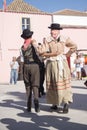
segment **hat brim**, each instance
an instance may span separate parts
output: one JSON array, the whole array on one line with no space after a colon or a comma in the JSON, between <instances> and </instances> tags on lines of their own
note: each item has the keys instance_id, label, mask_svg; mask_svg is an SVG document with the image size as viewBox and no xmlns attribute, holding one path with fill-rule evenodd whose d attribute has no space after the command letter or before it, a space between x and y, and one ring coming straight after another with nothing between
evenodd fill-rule
<instances>
[{"instance_id":1,"label":"hat brim","mask_svg":"<svg viewBox=\"0 0 87 130\"><path fill-rule=\"evenodd\" d=\"M58 28L54 27L48 27L49 29L54 30L62 30L63 28L62 27Z\"/></svg>"},{"instance_id":2,"label":"hat brim","mask_svg":"<svg viewBox=\"0 0 87 130\"><path fill-rule=\"evenodd\" d=\"M24 39L30 38L33 34L32 30L30 33L26 35L22 34L21 37Z\"/></svg>"}]
</instances>

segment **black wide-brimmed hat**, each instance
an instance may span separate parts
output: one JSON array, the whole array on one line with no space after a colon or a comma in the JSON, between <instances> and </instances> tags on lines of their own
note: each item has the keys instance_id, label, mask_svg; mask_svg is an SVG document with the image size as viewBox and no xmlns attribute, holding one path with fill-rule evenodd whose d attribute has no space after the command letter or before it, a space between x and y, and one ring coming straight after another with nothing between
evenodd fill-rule
<instances>
[{"instance_id":1,"label":"black wide-brimmed hat","mask_svg":"<svg viewBox=\"0 0 87 130\"><path fill-rule=\"evenodd\" d=\"M21 33L21 37L25 39L29 38L33 35L33 31L31 31L28 29L24 29L22 35Z\"/></svg>"},{"instance_id":2,"label":"black wide-brimmed hat","mask_svg":"<svg viewBox=\"0 0 87 130\"><path fill-rule=\"evenodd\" d=\"M60 27L60 24L54 23L52 23L50 27L47 27L51 29L51 30L55 30L53 29L58 30L62 30L64 28Z\"/></svg>"}]
</instances>

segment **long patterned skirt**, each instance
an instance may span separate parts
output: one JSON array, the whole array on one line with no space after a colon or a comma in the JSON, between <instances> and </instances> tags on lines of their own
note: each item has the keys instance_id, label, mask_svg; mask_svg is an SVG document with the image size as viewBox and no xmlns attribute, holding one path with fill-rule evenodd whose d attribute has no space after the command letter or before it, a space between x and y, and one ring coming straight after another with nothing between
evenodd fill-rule
<instances>
[{"instance_id":1,"label":"long patterned skirt","mask_svg":"<svg viewBox=\"0 0 87 130\"><path fill-rule=\"evenodd\" d=\"M60 72L61 71L59 67L59 61L47 61L46 68L46 93L47 103L52 104L62 105L60 104L62 103L66 103L73 102L72 96L73 96L71 89L71 76L70 71L67 60L64 59L62 64L63 64L62 76Z\"/></svg>"}]
</instances>

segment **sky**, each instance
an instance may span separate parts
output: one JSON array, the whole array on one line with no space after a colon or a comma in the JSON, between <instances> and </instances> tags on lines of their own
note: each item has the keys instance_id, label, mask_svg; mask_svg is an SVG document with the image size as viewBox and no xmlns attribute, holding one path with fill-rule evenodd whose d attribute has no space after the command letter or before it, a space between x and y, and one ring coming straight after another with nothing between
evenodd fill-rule
<instances>
[{"instance_id":1,"label":"sky","mask_svg":"<svg viewBox=\"0 0 87 130\"><path fill-rule=\"evenodd\" d=\"M83 12L86 11L87 11L87 0L24 0L24 1L33 6L41 10L42 11L51 13L54 12L66 9L69 9ZM3 8L3 1L5 0L0 0L0 8ZM6 0L7 5L9 4L14 0Z\"/></svg>"}]
</instances>

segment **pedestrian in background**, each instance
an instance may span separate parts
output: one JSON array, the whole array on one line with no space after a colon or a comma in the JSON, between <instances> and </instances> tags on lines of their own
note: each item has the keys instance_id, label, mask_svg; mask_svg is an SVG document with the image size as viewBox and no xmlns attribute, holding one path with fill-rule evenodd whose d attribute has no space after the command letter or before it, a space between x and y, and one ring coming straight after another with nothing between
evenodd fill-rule
<instances>
[{"instance_id":1,"label":"pedestrian in background","mask_svg":"<svg viewBox=\"0 0 87 130\"><path fill-rule=\"evenodd\" d=\"M52 104L51 109L56 110L58 109L58 105L59 107L62 103L64 104L63 109L63 113L68 113L69 107L69 103L73 102L73 98L72 97L73 95L71 89L71 75L67 60L66 56L67 57L71 56L71 54L75 52L77 48L76 44L68 37L69 38L63 38L65 37L60 35L60 30L64 29L59 25L61 24L53 23L52 23L50 27L49 26L51 37L50 35L47 39L46 37L46 47L48 48L45 48L41 55L45 57L47 57L46 66L46 94L47 102L50 104ZM64 51L65 47L68 47L69 49L69 50L66 54Z\"/></svg>"},{"instance_id":2,"label":"pedestrian in background","mask_svg":"<svg viewBox=\"0 0 87 130\"><path fill-rule=\"evenodd\" d=\"M32 39L33 31L31 31L28 29L24 29L22 35L21 33L21 37L24 39L24 43L22 47L21 48L22 56L24 60L23 71L23 78L25 86L27 97L27 111L30 112L31 112L32 102L32 91L34 95L34 100L35 112L39 112L40 110L38 96L39 95L38 92L40 80L40 73L39 66L38 64L39 60L36 50L34 46L34 41L36 44L36 41Z\"/></svg>"},{"instance_id":3,"label":"pedestrian in background","mask_svg":"<svg viewBox=\"0 0 87 130\"><path fill-rule=\"evenodd\" d=\"M76 73L76 79L79 80L81 79L81 61L79 53L78 55L77 53L76 58L74 61Z\"/></svg>"},{"instance_id":4,"label":"pedestrian in background","mask_svg":"<svg viewBox=\"0 0 87 130\"><path fill-rule=\"evenodd\" d=\"M16 84L17 82L18 77L19 65L16 59L16 57L12 57L12 61L10 63L11 70L10 75L10 84Z\"/></svg>"}]
</instances>

